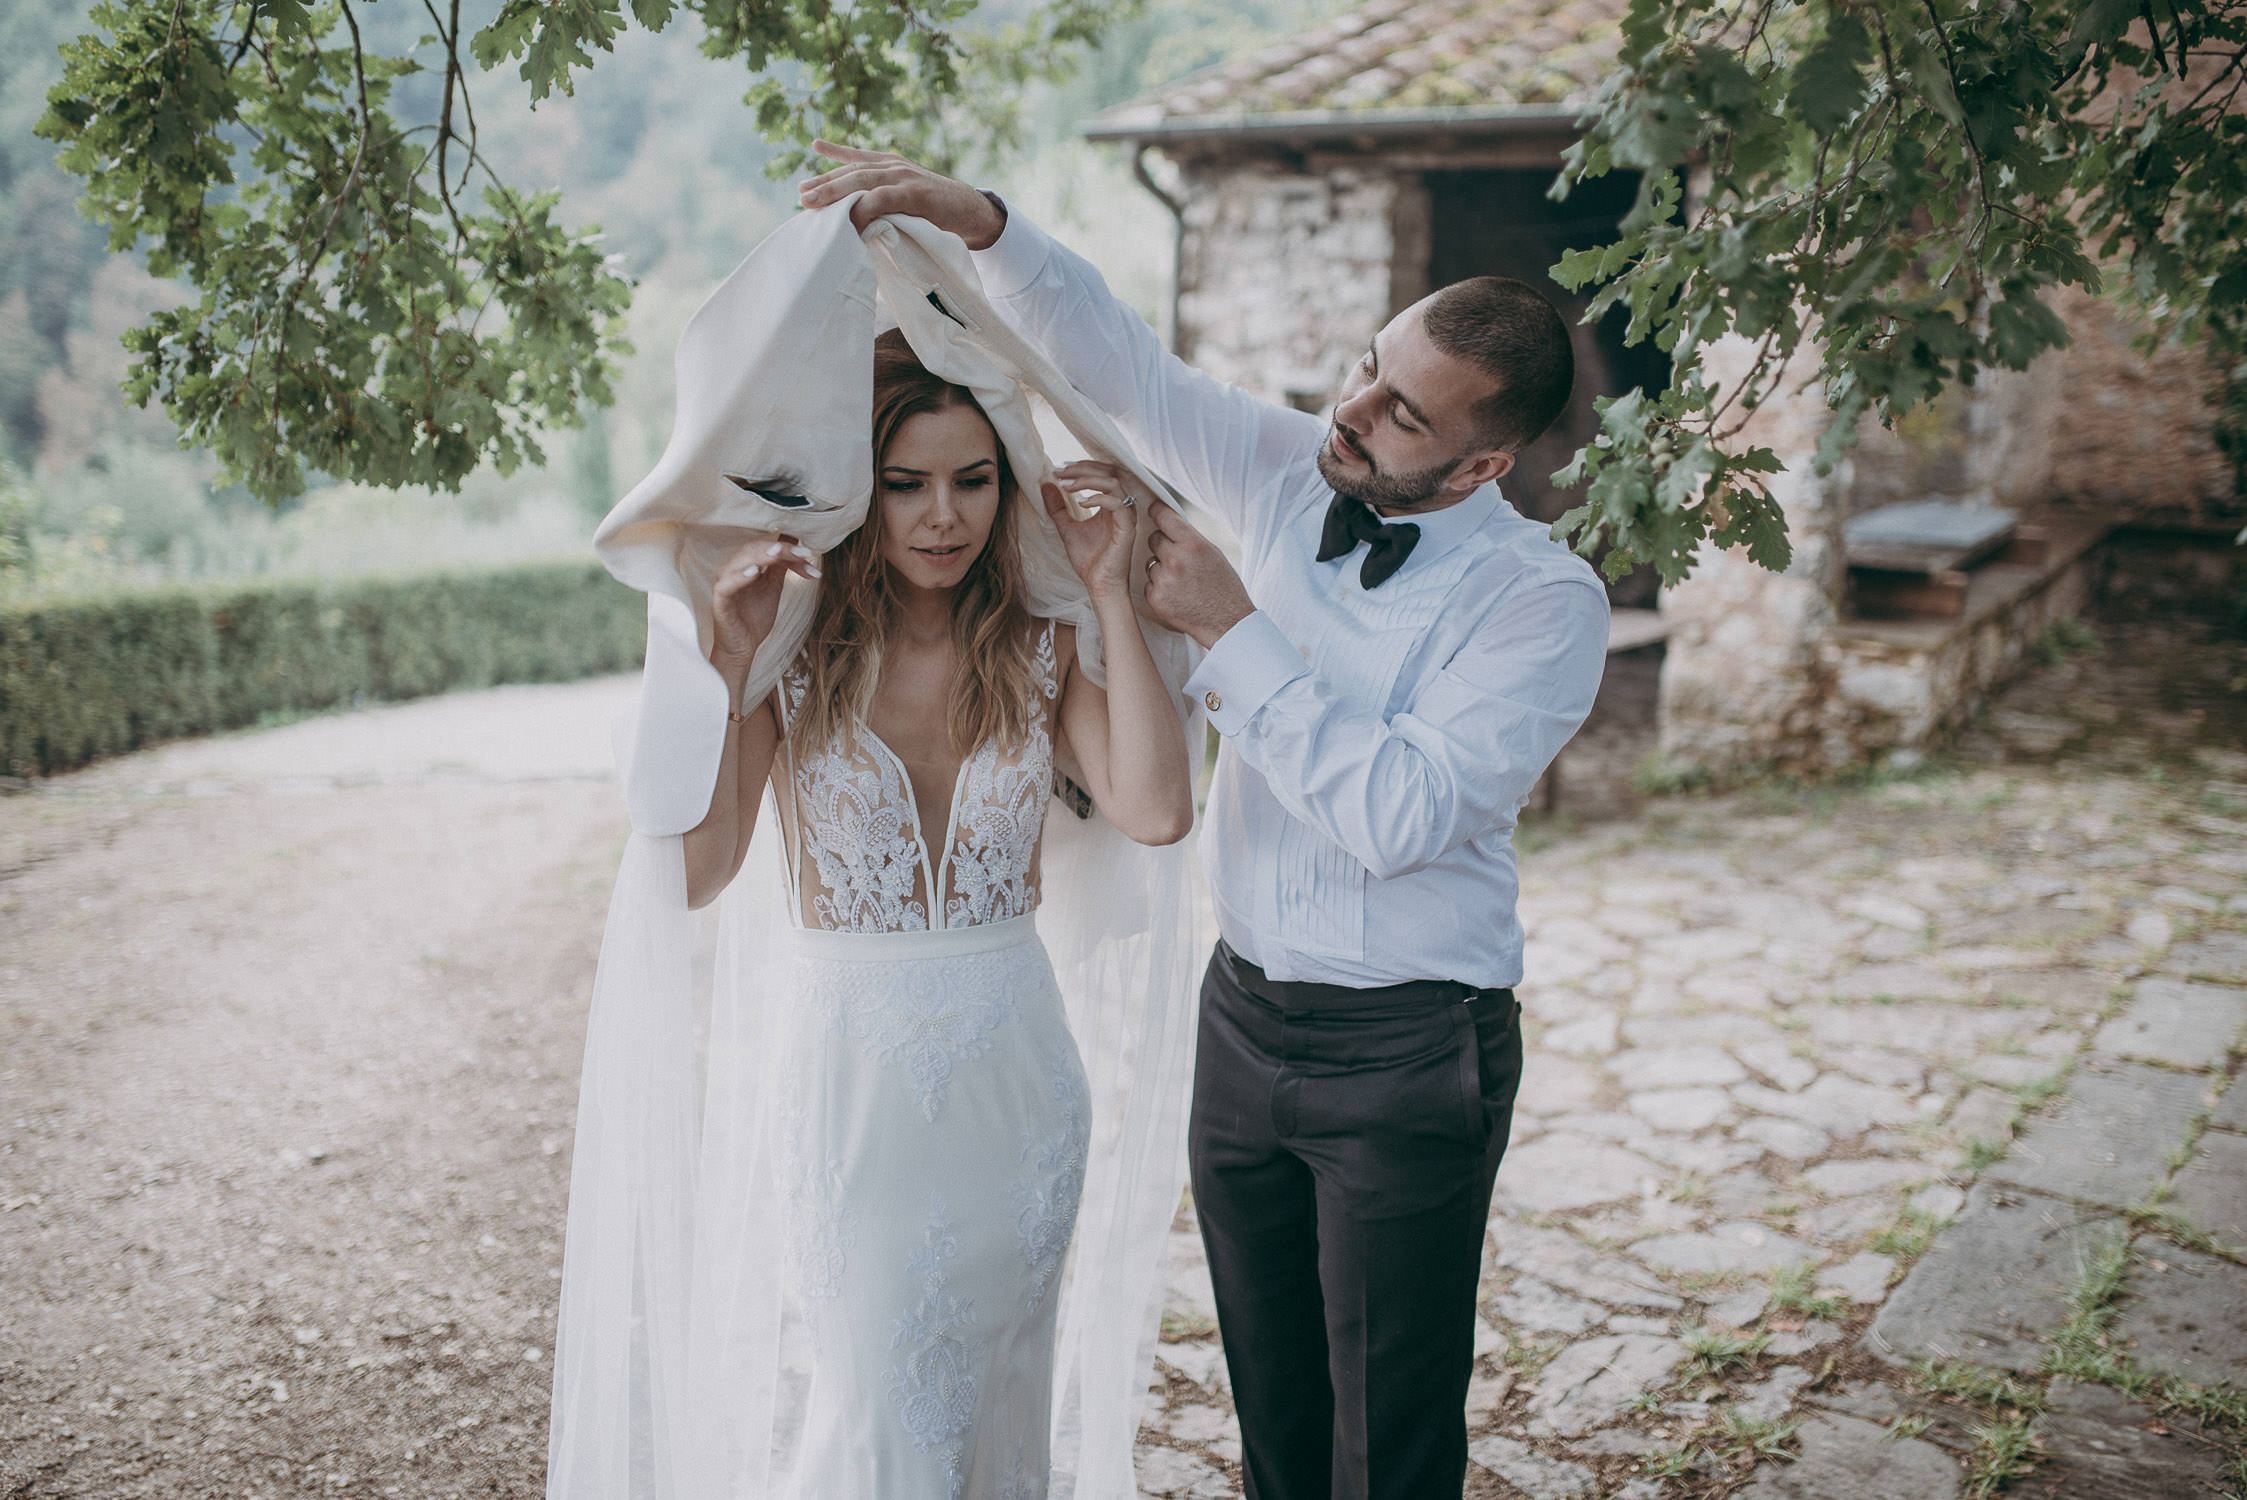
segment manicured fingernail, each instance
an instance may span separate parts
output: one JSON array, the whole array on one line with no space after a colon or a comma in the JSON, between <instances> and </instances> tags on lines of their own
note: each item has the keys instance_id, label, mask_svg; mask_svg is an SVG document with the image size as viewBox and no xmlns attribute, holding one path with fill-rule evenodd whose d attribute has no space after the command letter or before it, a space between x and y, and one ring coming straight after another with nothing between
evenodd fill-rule
<instances>
[{"instance_id":1,"label":"manicured fingernail","mask_svg":"<svg viewBox=\"0 0 2247 1500\"><path fill-rule=\"evenodd\" d=\"M815 554L805 546L797 545L792 548L795 555L807 561L813 560Z\"/></svg>"},{"instance_id":2,"label":"manicured fingernail","mask_svg":"<svg viewBox=\"0 0 2247 1500\"><path fill-rule=\"evenodd\" d=\"M815 579L821 578L823 575L820 569L815 566L806 569L806 573L808 577Z\"/></svg>"}]
</instances>

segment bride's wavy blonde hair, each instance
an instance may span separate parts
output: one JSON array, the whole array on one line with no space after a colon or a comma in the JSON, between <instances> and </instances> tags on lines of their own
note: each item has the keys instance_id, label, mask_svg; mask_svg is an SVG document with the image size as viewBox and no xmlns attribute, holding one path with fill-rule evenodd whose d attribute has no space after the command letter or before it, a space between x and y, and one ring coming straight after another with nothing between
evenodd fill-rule
<instances>
[{"instance_id":1,"label":"bride's wavy blonde hair","mask_svg":"<svg viewBox=\"0 0 2247 1500\"><path fill-rule=\"evenodd\" d=\"M982 412L970 390L948 382L924 368L899 330L889 330L875 344L872 442L877 480L865 523L822 558L824 577L803 651L809 688L790 735L800 749L824 746L836 738L853 738L869 714L886 642L898 613L897 579L882 557L883 509L878 476L886 450L909 418L963 405ZM964 755L991 737L1015 744L1027 737L1033 684L1033 649L1018 546L1019 493L1004 445L994 436L1000 497L989 538L952 594L951 632L957 663L946 726L954 750Z\"/></svg>"}]
</instances>

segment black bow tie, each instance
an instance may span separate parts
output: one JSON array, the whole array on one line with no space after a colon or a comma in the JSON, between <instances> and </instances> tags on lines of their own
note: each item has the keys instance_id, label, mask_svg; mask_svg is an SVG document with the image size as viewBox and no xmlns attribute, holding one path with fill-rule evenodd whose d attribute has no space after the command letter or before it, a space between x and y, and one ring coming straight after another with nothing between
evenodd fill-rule
<instances>
[{"instance_id":1,"label":"black bow tie","mask_svg":"<svg viewBox=\"0 0 2247 1500\"><path fill-rule=\"evenodd\" d=\"M1368 590L1379 586L1399 569L1420 540L1420 527L1411 523L1380 523L1363 502L1336 494L1329 506L1316 559L1323 562L1344 556L1362 541L1369 548L1360 570L1360 585Z\"/></svg>"}]
</instances>

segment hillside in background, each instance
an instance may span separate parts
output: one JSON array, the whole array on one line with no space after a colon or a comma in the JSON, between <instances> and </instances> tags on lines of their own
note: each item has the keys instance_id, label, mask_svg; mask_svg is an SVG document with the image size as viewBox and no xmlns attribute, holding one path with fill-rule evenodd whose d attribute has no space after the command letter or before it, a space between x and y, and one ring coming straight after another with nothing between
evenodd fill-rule
<instances>
[{"instance_id":1,"label":"hillside in background","mask_svg":"<svg viewBox=\"0 0 2247 1500\"><path fill-rule=\"evenodd\" d=\"M118 336L178 292L147 275L137 254L113 254L74 208L78 185L52 165L54 147L31 133L60 65L55 49L85 27L89 0L14 0L0 11L0 596L83 591L122 583L271 572L332 574L519 559L581 548L592 524L657 456L670 426L672 354L680 328L710 288L793 207L793 187L765 175L772 154L739 101L747 80L741 66L703 58L691 17L656 35L634 29L566 96L532 108L511 73L484 75L474 94L485 150L509 182L523 188L559 187L570 223L596 223L638 284L629 326L635 347L614 406L581 431L551 434L546 466L506 478L479 472L458 495L319 485L278 516L234 489L213 489L211 462L178 446L162 412L129 408L116 388L128 362ZM1155 0L1116 28L1067 83L1041 89L1027 101L1024 149L975 165L974 177L999 190L1101 266L1119 292L1153 319L1168 283L1171 223L1114 152L1077 141L1074 128L1087 115L1339 8L1334 0ZM381 0L361 9L371 46L407 46L428 24L419 6ZM403 80L393 101L401 121L434 110L434 79Z\"/></svg>"}]
</instances>

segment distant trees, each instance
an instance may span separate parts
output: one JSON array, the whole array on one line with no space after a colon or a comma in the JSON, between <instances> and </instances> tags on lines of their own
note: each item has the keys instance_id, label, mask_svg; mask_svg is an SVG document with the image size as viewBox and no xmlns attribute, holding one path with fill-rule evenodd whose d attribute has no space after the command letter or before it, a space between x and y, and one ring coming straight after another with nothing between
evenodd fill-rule
<instances>
[{"instance_id":1,"label":"distant trees","mask_svg":"<svg viewBox=\"0 0 2247 1500\"><path fill-rule=\"evenodd\" d=\"M107 256L103 233L76 212L77 184L51 164L52 148L32 136L31 128L45 108L44 92L53 79L55 49L78 28L84 9L74 0L12 0L0 9L0 461L29 458L46 436L38 394L45 372L66 360L71 321L82 314L96 273Z\"/></svg>"}]
</instances>

